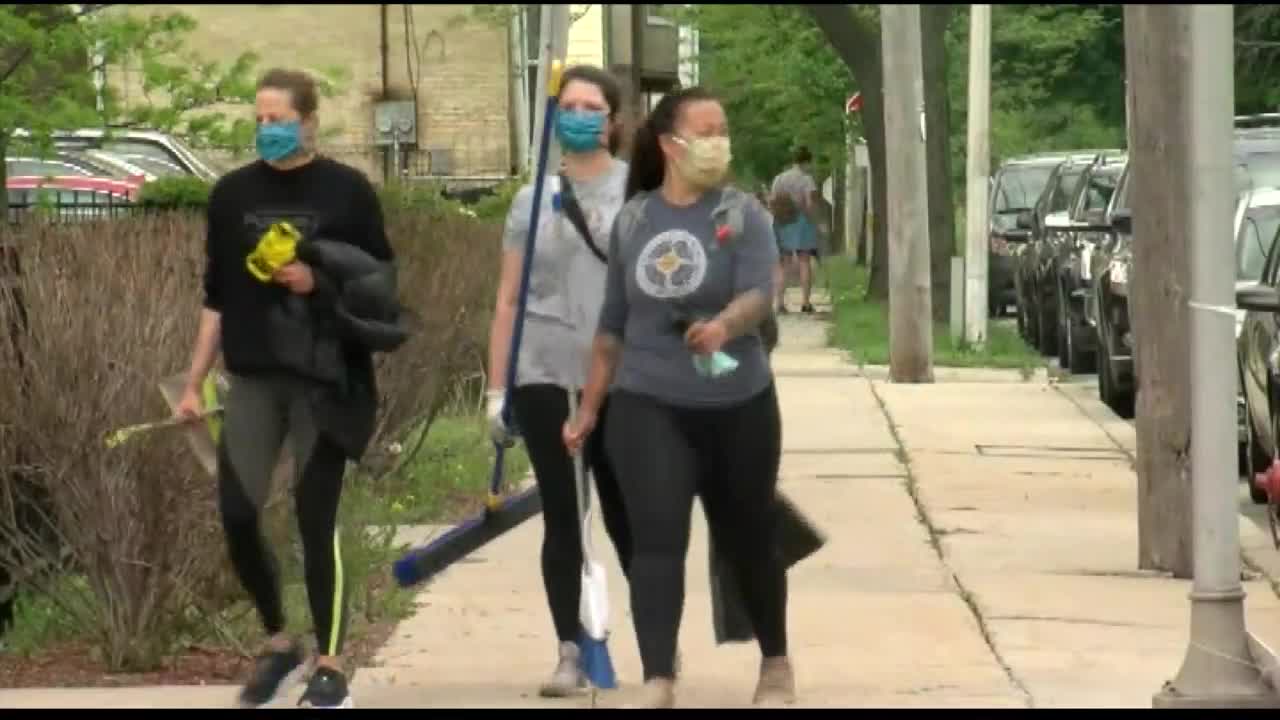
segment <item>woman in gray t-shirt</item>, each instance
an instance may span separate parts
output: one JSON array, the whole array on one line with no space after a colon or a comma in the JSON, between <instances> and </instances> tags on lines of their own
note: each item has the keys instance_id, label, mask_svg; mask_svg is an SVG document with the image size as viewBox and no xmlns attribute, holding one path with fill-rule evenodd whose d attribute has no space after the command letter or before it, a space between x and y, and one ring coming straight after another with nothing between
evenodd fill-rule
<instances>
[{"instance_id":1,"label":"woman in gray t-shirt","mask_svg":"<svg viewBox=\"0 0 1280 720\"><path fill-rule=\"evenodd\" d=\"M701 497L717 551L735 571L763 656L756 703L794 702L794 679L787 655L785 575L775 550L774 507L781 442L779 408L759 327L769 311L778 249L770 222L757 199L724 184L730 156L726 118L720 103L699 87L665 95L636 134L627 189L629 199L615 222L611 236L605 300L593 346L591 367L577 424L565 426L565 442L573 452L590 436L603 435L622 493L632 535L631 603L645 676L645 707L673 706L676 642L684 598L685 563L694 495ZM609 427L595 428L596 411L609 392Z\"/></svg>"},{"instance_id":2,"label":"woman in gray t-shirt","mask_svg":"<svg viewBox=\"0 0 1280 720\"><path fill-rule=\"evenodd\" d=\"M559 434L569 412L568 388L582 388L605 285L606 262L595 251L605 252L610 226L623 203L627 164L615 158L621 91L613 76L598 68L576 65L563 73L554 129L564 154L563 176L546 178L537 231L524 327L512 397L512 412L532 465L541 497L544 528L541 561L544 584L558 641L558 662L551 678L539 690L544 697L562 697L577 693L585 684L578 664L579 610L583 556L573 467ZM530 183L516 194L507 218L499 289L490 334L488 414L494 442L509 443L512 434L503 421L504 385L526 241L532 214L533 187ZM614 474L599 440L587 446L586 461L596 482L602 518L626 573L629 553L627 524ZM581 222L588 238L576 228ZM571 211L574 200L581 212Z\"/></svg>"}]
</instances>

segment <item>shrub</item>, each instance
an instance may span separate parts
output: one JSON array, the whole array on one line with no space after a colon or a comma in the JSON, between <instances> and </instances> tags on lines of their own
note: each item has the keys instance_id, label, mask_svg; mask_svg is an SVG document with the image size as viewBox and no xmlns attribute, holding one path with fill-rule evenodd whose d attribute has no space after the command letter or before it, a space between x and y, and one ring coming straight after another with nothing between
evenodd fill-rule
<instances>
[{"instance_id":1,"label":"shrub","mask_svg":"<svg viewBox=\"0 0 1280 720\"><path fill-rule=\"evenodd\" d=\"M0 496L0 567L57 607L99 648L109 671L152 669L181 636L190 636L193 617L232 645L240 641L228 629L227 606L244 598L229 570L218 520L213 483L192 457L180 432L156 432L109 452L101 440L107 431L167 414L156 380L186 367L198 314L204 227L199 213L162 212L134 218L72 225L32 225L20 230L21 273L13 284L18 293L0 293L0 449ZM407 345L377 361L381 407L375 440L357 471L368 484L341 513L350 587L370 587L387 574L385 560L390 544L390 530L368 533L366 523L383 514L367 507L371 492L416 454L413 448L396 453L389 446L438 413L457 377L482 371L485 334L496 281L500 227L455 214L443 217L387 203L387 230L399 257L402 300L414 315L415 333ZM287 487L277 487L265 514L271 536L293 528ZM371 595L355 596L352 611L370 613ZM49 568L65 567L84 581L70 583ZM291 576L297 565L281 557Z\"/></svg>"},{"instance_id":2,"label":"shrub","mask_svg":"<svg viewBox=\"0 0 1280 720\"><path fill-rule=\"evenodd\" d=\"M158 179L143 185L138 198L138 205L151 210L195 210L207 207L209 195L212 188L211 184L199 178L184 176Z\"/></svg>"}]
</instances>

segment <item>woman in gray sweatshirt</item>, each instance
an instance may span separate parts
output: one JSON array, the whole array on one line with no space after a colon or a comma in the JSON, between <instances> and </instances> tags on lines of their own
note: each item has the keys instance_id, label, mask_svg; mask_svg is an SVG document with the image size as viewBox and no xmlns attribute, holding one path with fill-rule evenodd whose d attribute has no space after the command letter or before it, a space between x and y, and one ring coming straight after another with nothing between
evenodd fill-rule
<instances>
[{"instance_id":1,"label":"woman in gray sweatshirt","mask_svg":"<svg viewBox=\"0 0 1280 720\"><path fill-rule=\"evenodd\" d=\"M628 200L612 228L604 303L593 344L591 366L577 423L565 425L564 438L571 451L579 450L594 427L598 410L609 392L609 420L603 439L615 468L631 530L630 592L645 679L644 707L673 707L676 641L684 599L685 563L694 495L701 497L716 548L736 574L763 656L755 703L794 702L794 678L786 650L786 578L775 551L775 494L781 442L779 407L759 327L769 312L778 254L773 229L761 204L750 195L724 184L730 158L727 122L721 103L699 87L665 95L636 134L627 186Z\"/></svg>"}]
</instances>

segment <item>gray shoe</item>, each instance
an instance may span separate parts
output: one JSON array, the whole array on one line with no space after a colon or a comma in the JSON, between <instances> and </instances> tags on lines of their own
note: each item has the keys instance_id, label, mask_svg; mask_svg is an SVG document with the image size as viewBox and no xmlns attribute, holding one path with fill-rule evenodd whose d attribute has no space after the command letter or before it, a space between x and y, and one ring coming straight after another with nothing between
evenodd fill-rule
<instances>
[{"instance_id":1,"label":"gray shoe","mask_svg":"<svg viewBox=\"0 0 1280 720\"><path fill-rule=\"evenodd\" d=\"M587 687L586 679L580 669L579 664L579 649L576 643L570 642L562 642L559 647L559 661L550 679L540 687L539 693L541 697L552 698L558 698L569 697L583 691Z\"/></svg>"},{"instance_id":2,"label":"gray shoe","mask_svg":"<svg viewBox=\"0 0 1280 720\"><path fill-rule=\"evenodd\" d=\"M670 709L675 707L675 684L673 679L661 678L652 678L644 684L636 701L632 704L624 705L622 709Z\"/></svg>"},{"instance_id":3,"label":"gray shoe","mask_svg":"<svg viewBox=\"0 0 1280 720\"><path fill-rule=\"evenodd\" d=\"M759 706L769 706L790 705L797 701L794 674L789 658L784 657L762 659L759 680L753 699L753 704Z\"/></svg>"}]
</instances>

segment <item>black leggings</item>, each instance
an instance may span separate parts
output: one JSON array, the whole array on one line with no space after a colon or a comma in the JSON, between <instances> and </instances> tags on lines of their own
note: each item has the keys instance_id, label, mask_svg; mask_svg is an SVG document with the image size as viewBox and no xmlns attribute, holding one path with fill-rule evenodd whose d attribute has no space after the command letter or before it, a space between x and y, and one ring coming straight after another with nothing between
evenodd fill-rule
<instances>
[{"instance_id":1,"label":"black leggings","mask_svg":"<svg viewBox=\"0 0 1280 720\"><path fill-rule=\"evenodd\" d=\"M674 655L684 601L685 568L694 495L700 495L716 548L736 574L764 658L786 656L786 578L776 550L774 505L781 446L780 414L773 385L749 400L734 407L695 410L671 407L643 395L614 391L605 442L616 465L634 543L630 574L631 605L646 680L674 677Z\"/></svg>"},{"instance_id":2,"label":"black leggings","mask_svg":"<svg viewBox=\"0 0 1280 720\"><path fill-rule=\"evenodd\" d=\"M532 465L542 502L544 526L541 560L544 583L557 637L562 642L576 641L580 633L579 607L581 592L581 572L583 560L573 464L562 439L562 429L569 412L567 391L561 387L548 384L521 385L512 392L513 412ZM585 445L586 465L594 477L599 501L599 512L607 533L617 552L624 574L628 573L630 556L630 534L612 464L606 459L601 438L609 405L607 401L600 411L596 430Z\"/></svg>"},{"instance_id":3,"label":"black leggings","mask_svg":"<svg viewBox=\"0 0 1280 720\"><path fill-rule=\"evenodd\" d=\"M284 631L286 624L276 559L263 537L260 525L260 509L269 497L273 472L286 435L291 435L295 471L293 479L297 518L304 552L304 574L319 655L340 655L346 628L345 600L349 593L344 577L337 527L337 516L347 458L337 444L315 429L305 386L298 382L235 378L226 405L224 428L218 451L218 478L220 509L230 557L239 579L253 599L266 631L273 635Z\"/></svg>"}]
</instances>

